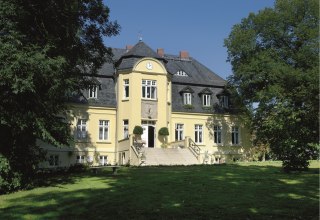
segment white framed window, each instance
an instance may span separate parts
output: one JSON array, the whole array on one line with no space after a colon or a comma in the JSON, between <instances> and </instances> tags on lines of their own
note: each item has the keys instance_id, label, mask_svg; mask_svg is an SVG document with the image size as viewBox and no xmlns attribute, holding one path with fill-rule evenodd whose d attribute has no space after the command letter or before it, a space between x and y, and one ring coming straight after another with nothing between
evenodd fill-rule
<instances>
[{"instance_id":1,"label":"white framed window","mask_svg":"<svg viewBox=\"0 0 320 220\"><path fill-rule=\"evenodd\" d=\"M76 163L85 163L85 156L83 155L77 155L76 159Z\"/></svg>"},{"instance_id":2,"label":"white framed window","mask_svg":"<svg viewBox=\"0 0 320 220\"><path fill-rule=\"evenodd\" d=\"M182 124L175 124L175 140L178 141L183 140L184 138L183 129L184 131L184 125Z\"/></svg>"},{"instance_id":3,"label":"white framed window","mask_svg":"<svg viewBox=\"0 0 320 220\"><path fill-rule=\"evenodd\" d=\"M129 138L129 120L123 120L123 137L124 139Z\"/></svg>"},{"instance_id":4,"label":"white framed window","mask_svg":"<svg viewBox=\"0 0 320 220\"><path fill-rule=\"evenodd\" d=\"M77 126L77 139L86 139L87 137L87 119L78 119Z\"/></svg>"},{"instance_id":5,"label":"white framed window","mask_svg":"<svg viewBox=\"0 0 320 220\"><path fill-rule=\"evenodd\" d=\"M96 100L98 91L98 86L91 86L88 90L88 98L95 98Z\"/></svg>"},{"instance_id":6,"label":"white framed window","mask_svg":"<svg viewBox=\"0 0 320 220\"><path fill-rule=\"evenodd\" d=\"M49 166L58 166L59 164L59 155L50 155L49 158Z\"/></svg>"},{"instance_id":7,"label":"white framed window","mask_svg":"<svg viewBox=\"0 0 320 220\"><path fill-rule=\"evenodd\" d=\"M142 80L142 98L147 99L156 99L157 97L157 85L155 80Z\"/></svg>"},{"instance_id":8,"label":"white framed window","mask_svg":"<svg viewBox=\"0 0 320 220\"><path fill-rule=\"evenodd\" d=\"M214 125L214 130L213 128L214 132L214 143L217 144L221 144L222 142L222 126L218 125Z\"/></svg>"},{"instance_id":9,"label":"white framed window","mask_svg":"<svg viewBox=\"0 0 320 220\"><path fill-rule=\"evenodd\" d=\"M235 126L232 126L232 134L231 132L232 138L232 144L234 145L238 145L240 143L240 139L238 138L240 138L239 133L239 127Z\"/></svg>"},{"instance_id":10,"label":"white framed window","mask_svg":"<svg viewBox=\"0 0 320 220\"><path fill-rule=\"evenodd\" d=\"M123 86L124 90L123 93L123 97L124 99L128 99L129 97L129 79L125 79L123 82Z\"/></svg>"},{"instance_id":11,"label":"white framed window","mask_svg":"<svg viewBox=\"0 0 320 220\"><path fill-rule=\"evenodd\" d=\"M210 106L211 96L212 95L207 94L203 94L202 97L202 102L203 106L207 106L206 107Z\"/></svg>"},{"instance_id":12,"label":"white framed window","mask_svg":"<svg viewBox=\"0 0 320 220\"><path fill-rule=\"evenodd\" d=\"M224 108L228 108L229 106L229 97L227 96L220 96L220 106Z\"/></svg>"},{"instance_id":13,"label":"white framed window","mask_svg":"<svg viewBox=\"0 0 320 220\"><path fill-rule=\"evenodd\" d=\"M195 143L203 143L203 129L202 127L204 126L197 124L195 126Z\"/></svg>"},{"instance_id":14,"label":"white framed window","mask_svg":"<svg viewBox=\"0 0 320 220\"><path fill-rule=\"evenodd\" d=\"M107 165L108 162L107 157L108 156L100 155L99 158L99 164L103 166L106 165Z\"/></svg>"},{"instance_id":15,"label":"white framed window","mask_svg":"<svg viewBox=\"0 0 320 220\"><path fill-rule=\"evenodd\" d=\"M187 73L182 70L178 70L180 71L177 71L175 75L180 76L189 76L186 74Z\"/></svg>"},{"instance_id":16,"label":"white framed window","mask_svg":"<svg viewBox=\"0 0 320 220\"><path fill-rule=\"evenodd\" d=\"M108 140L109 138L109 121L107 120L99 120L99 140Z\"/></svg>"},{"instance_id":17,"label":"white framed window","mask_svg":"<svg viewBox=\"0 0 320 220\"><path fill-rule=\"evenodd\" d=\"M183 99L184 105L191 105L192 101L192 94L190 93L183 93Z\"/></svg>"}]
</instances>

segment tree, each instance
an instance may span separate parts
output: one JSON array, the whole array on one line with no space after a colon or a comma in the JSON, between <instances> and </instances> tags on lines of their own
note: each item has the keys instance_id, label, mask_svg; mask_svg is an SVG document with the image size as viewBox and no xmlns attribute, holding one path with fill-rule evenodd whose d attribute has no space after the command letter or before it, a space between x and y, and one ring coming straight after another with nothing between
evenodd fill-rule
<instances>
[{"instance_id":1,"label":"tree","mask_svg":"<svg viewBox=\"0 0 320 220\"><path fill-rule=\"evenodd\" d=\"M308 160L316 155L318 151L317 145L319 141L319 124L318 113L319 99L318 94L319 77L318 79L319 63L319 2L315 0L276 0L274 8L266 8L255 14L251 13L238 24L234 26L229 36L224 42L228 50L228 61L232 63L233 74L229 79L230 85L234 87L236 92L250 111L252 128L258 142L267 144L278 158L282 160L284 169L289 170L306 169L309 164Z\"/></svg>"},{"instance_id":2,"label":"tree","mask_svg":"<svg viewBox=\"0 0 320 220\"><path fill-rule=\"evenodd\" d=\"M0 171L6 173L11 172L13 176L20 176L20 184L24 185L29 182L42 154L36 143L37 138L57 146L70 143L70 126L65 119L66 102L70 95L87 87L90 83L89 76L94 75L104 62L109 61L112 55L111 50L103 44L102 38L118 34L120 28L117 22L109 22L109 9L103 4L102 0L64 0L60 1L50 0L1 0L0 5L0 133L0 156L8 162L7 171Z\"/></svg>"}]
</instances>

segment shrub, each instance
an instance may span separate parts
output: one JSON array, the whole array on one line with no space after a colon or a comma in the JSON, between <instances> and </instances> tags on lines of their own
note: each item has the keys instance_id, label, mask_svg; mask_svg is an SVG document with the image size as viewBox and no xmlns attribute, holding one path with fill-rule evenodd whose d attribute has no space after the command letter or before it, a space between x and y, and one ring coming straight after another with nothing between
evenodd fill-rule
<instances>
[{"instance_id":1,"label":"shrub","mask_svg":"<svg viewBox=\"0 0 320 220\"><path fill-rule=\"evenodd\" d=\"M21 186L21 175L18 173L13 171L7 158L6 158L0 154L0 194L4 194L19 189Z\"/></svg>"},{"instance_id":2,"label":"shrub","mask_svg":"<svg viewBox=\"0 0 320 220\"><path fill-rule=\"evenodd\" d=\"M162 127L161 129L160 127L158 134L162 136L168 136L169 134L168 128L166 127Z\"/></svg>"},{"instance_id":3,"label":"shrub","mask_svg":"<svg viewBox=\"0 0 320 220\"><path fill-rule=\"evenodd\" d=\"M142 127L137 125L137 126L134 127L133 134L138 135L142 135L143 133L143 128Z\"/></svg>"}]
</instances>

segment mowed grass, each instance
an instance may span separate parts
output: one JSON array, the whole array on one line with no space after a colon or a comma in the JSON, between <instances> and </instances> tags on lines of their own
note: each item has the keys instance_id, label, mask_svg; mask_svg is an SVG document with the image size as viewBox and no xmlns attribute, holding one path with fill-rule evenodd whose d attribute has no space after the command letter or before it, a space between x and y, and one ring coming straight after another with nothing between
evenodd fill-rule
<instances>
[{"instance_id":1,"label":"mowed grass","mask_svg":"<svg viewBox=\"0 0 320 220\"><path fill-rule=\"evenodd\" d=\"M64 176L57 176L46 182L47 186L0 196L0 219L149 219L269 219L319 219L319 162L313 160L309 171L287 174L282 171L280 162L241 163L215 166L208 165L204 166L197 166L153 167L121 168L117 175L112 175L110 167L97 174L89 172Z\"/></svg>"}]
</instances>

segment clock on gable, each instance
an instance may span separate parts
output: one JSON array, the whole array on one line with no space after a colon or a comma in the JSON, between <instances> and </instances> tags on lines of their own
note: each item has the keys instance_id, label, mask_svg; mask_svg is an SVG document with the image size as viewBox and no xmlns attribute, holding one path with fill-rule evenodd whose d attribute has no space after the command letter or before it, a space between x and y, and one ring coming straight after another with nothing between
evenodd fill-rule
<instances>
[{"instance_id":1,"label":"clock on gable","mask_svg":"<svg viewBox=\"0 0 320 220\"><path fill-rule=\"evenodd\" d=\"M152 70L153 68L153 64L151 62L147 62L146 64L146 68L149 70Z\"/></svg>"}]
</instances>

